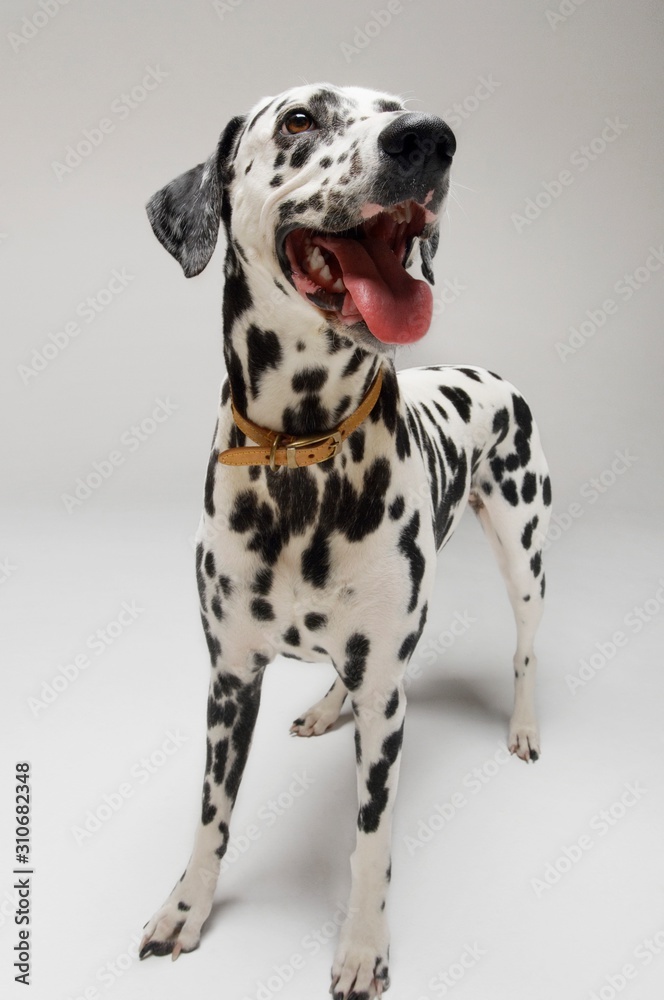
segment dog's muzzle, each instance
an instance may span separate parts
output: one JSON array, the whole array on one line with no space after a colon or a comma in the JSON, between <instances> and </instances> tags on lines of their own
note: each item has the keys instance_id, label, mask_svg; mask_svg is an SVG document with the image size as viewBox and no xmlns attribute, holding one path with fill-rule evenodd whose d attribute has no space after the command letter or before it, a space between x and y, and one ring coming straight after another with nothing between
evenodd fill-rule
<instances>
[{"instance_id":1,"label":"dog's muzzle","mask_svg":"<svg viewBox=\"0 0 664 1000\"><path fill-rule=\"evenodd\" d=\"M283 271L302 297L344 326L363 324L376 339L387 344L415 342L428 331L432 318L433 298L428 284L412 276L407 270L414 241L436 239L438 215L448 188L449 169L456 146L455 137L442 118L405 112L392 119L375 138L379 158L365 204L354 203L345 220L341 212L337 228L321 229L291 221L277 231L276 250Z\"/></svg>"}]
</instances>

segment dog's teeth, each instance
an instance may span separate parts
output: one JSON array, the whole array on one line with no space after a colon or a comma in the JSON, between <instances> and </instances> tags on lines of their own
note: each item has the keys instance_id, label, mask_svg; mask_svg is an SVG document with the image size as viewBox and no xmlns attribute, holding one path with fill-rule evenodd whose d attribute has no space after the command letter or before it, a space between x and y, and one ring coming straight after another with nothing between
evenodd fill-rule
<instances>
[{"instance_id":1,"label":"dog's teeth","mask_svg":"<svg viewBox=\"0 0 664 1000\"><path fill-rule=\"evenodd\" d=\"M321 251L319 247L315 246L308 254L307 260L309 265L310 270L314 270L323 269L325 262Z\"/></svg>"},{"instance_id":2,"label":"dog's teeth","mask_svg":"<svg viewBox=\"0 0 664 1000\"><path fill-rule=\"evenodd\" d=\"M412 216L412 206L410 201L405 204L404 209L405 222L410 223Z\"/></svg>"},{"instance_id":3,"label":"dog's teeth","mask_svg":"<svg viewBox=\"0 0 664 1000\"><path fill-rule=\"evenodd\" d=\"M324 281L329 282L332 280L332 275L329 267L326 263L324 266L320 268L319 273L320 276Z\"/></svg>"},{"instance_id":4,"label":"dog's teeth","mask_svg":"<svg viewBox=\"0 0 664 1000\"><path fill-rule=\"evenodd\" d=\"M338 293L342 293L346 291L346 289L342 279L338 278L331 286L331 290Z\"/></svg>"}]
</instances>

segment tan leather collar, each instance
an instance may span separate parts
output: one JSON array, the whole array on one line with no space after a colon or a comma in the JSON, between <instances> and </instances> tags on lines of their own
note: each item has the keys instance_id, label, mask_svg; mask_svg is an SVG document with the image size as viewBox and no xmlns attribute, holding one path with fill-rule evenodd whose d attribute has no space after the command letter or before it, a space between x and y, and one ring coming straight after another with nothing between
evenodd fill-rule
<instances>
[{"instance_id":1,"label":"tan leather collar","mask_svg":"<svg viewBox=\"0 0 664 1000\"><path fill-rule=\"evenodd\" d=\"M378 400L382 385L382 371L380 367L373 382L356 410L332 431L319 435L297 437L261 427L240 414L231 400L233 418L238 428L259 445L229 448L219 454L218 461L223 464L235 466L268 465L274 472L285 466L292 469L319 463L335 457L345 440L369 415Z\"/></svg>"}]
</instances>

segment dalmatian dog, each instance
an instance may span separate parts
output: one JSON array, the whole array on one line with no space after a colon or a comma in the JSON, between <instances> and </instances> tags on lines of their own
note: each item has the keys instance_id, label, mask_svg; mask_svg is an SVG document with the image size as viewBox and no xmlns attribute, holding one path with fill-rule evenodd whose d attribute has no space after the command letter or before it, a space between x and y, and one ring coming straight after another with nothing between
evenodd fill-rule
<instances>
[{"instance_id":1,"label":"dalmatian dog","mask_svg":"<svg viewBox=\"0 0 664 1000\"><path fill-rule=\"evenodd\" d=\"M388 986L389 935L385 909L391 866L390 835L406 709L404 674L427 618L437 552L450 537L467 503L474 509L498 558L516 620L515 703L507 743L523 761L536 761L540 751L534 700L536 658L532 647L546 589L541 552L551 501L550 479L529 405L512 385L480 367L447 365L395 372L395 345L412 343L427 333L432 315L432 266L455 146L455 136L438 116L408 112L400 99L367 89L306 85L258 103L247 116L231 119L209 159L168 183L146 207L156 236L190 278L203 270L213 254L221 220L226 240L223 334L226 370L206 482L195 556L202 618L211 664L207 720L207 760L193 854L174 890L146 926L139 955L177 955L197 948L229 837L229 827L259 708L264 670L278 654L333 664L337 677L326 695L292 724L297 736L320 735L334 724L348 695L354 719L359 803L350 899L332 967L331 993L339 1000L377 998ZM418 249L424 280L406 270Z\"/></svg>"}]
</instances>

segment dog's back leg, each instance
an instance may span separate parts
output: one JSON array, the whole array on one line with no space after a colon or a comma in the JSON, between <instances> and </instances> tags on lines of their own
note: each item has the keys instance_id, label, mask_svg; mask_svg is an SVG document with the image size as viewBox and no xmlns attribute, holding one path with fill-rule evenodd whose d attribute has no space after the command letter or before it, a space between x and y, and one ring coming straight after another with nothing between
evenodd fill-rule
<instances>
[{"instance_id":1,"label":"dog's back leg","mask_svg":"<svg viewBox=\"0 0 664 1000\"><path fill-rule=\"evenodd\" d=\"M529 446L529 460L515 471L508 461L508 457L515 454L514 438L510 434L480 465L473 479L473 488L469 501L480 521L495 554L506 585L516 622L517 646L514 657L515 701L509 729L509 750L526 761L537 760L540 753L538 725L535 710L535 679L537 662L534 651L534 639L542 615L545 586L545 578L542 561L542 542L546 534L550 513L550 482L536 427L533 425Z\"/></svg>"},{"instance_id":2,"label":"dog's back leg","mask_svg":"<svg viewBox=\"0 0 664 1000\"><path fill-rule=\"evenodd\" d=\"M337 677L332 686L323 698L314 705L304 714L293 722L290 730L293 735L304 736L319 735L327 731L337 720L348 692L341 678Z\"/></svg>"}]
</instances>

